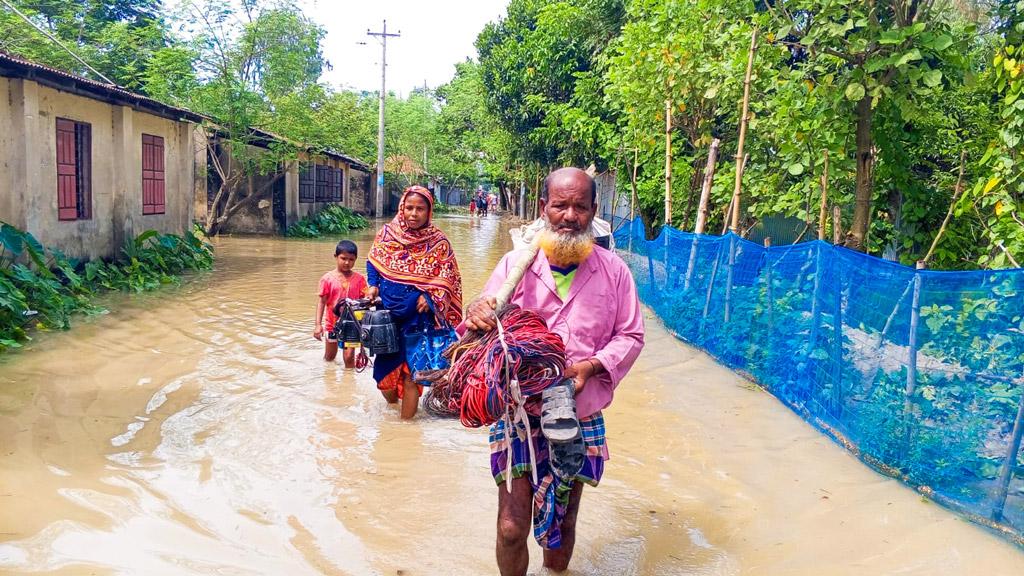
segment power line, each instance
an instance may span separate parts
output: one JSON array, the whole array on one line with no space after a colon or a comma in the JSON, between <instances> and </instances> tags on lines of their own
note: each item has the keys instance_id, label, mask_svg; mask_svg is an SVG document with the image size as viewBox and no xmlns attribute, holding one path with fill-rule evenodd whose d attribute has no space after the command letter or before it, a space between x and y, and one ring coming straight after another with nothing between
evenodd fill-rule
<instances>
[{"instance_id":1,"label":"power line","mask_svg":"<svg viewBox=\"0 0 1024 576\"><path fill-rule=\"evenodd\" d=\"M0 3L2 3L45 36L66 51L79 62L104 81L113 86L118 85L91 66L74 52L45 30L39 26L24 14L6 0L0 0Z\"/></svg>"}]
</instances>

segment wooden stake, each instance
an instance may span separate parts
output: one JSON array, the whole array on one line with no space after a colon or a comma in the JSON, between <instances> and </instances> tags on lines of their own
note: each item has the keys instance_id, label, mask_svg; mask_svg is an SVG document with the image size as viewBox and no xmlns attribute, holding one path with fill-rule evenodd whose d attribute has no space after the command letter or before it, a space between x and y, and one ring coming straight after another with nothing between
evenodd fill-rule
<instances>
[{"instance_id":1,"label":"wooden stake","mask_svg":"<svg viewBox=\"0 0 1024 576\"><path fill-rule=\"evenodd\" d=\"M829 159L829 153L827 149L824 152L824 159L823 172L821 178L821 195L818 232L818 240L825 241L825 229L827 218L827 191L828 181Z\"/></svg>"},{"instance_id":2,"label":"wooden stake","mask_svg":"<svg viewBox=\"0 0 1024 576\"><path fill-rule=\"evenodd\" d=\"M534 213L533 218L535 219L540 217L540 207L541 185L540 167L538 165L538 171L536 177L535 192L536 196L534 206Z\"/></svg>"},{"instance_id":3,"label":"wooden stake","mask_svg":"<svg viewBox=\"0 0 1024 576\"><path fill-rule=\"evenodd\" d=\"M736 224L738 225L738 213L736 210L739 199L739 196L734 196L731 200L727 210L723 224L722 232L723 236L730 229L735 217ZM745 170L745 166L749 158L749 154L745 154L742 162L740 165L741 172ZM737 229L733 228L732 231L735 233Z\"/></svg>"},{"instance_id":4,"label":"wooden stake","mask_svg":"<svg viewBox=\"0 0 1024 576\"><path fill-rule=\"evenodd\" d=\"M744 147L748 123L749 107L750 84L754 59L756 51L758 30L755 28L753 32L749 51L744 83L744 94L742 102L742 114L740 120L740 129L737 152L735 157L736 161L736 172L732 204L732 213L729 227L731 232L738 233L739 224L741 183L744 169Z\"/></svg>"},{"instance_id":5,"label":"wooden stake","mask_svg":"<svg viewBox=\"0 0 1024 576\"><path fill-rule=\"evenodd\" d=\"M998 489L992 514L992 519L997 522L1001 522L1003 518L1003 512L1007 497L1009 484L1013 476L1013 470L1016 466L1017 456L1020 450L1021 442L1024 435L1024 377L1018 380L1022 389L1022 393L1012 431L1010 445L1001 467L998 484Z\"/></svg>"},{"instance_id":6,"label":"wooden stake","mask_svg":"<svg viewBox=\"0 0 1024 576\"><path fill-rule=\"evenodd\" d=\"M842 234L841 207L836 203L833 207L833 245L840 245L842 241Z\"/></svg>"},{"instance_id":7,"label":"wooden stake","mask_svg":"<svg viewBox=\"0 0 1024 576\"><path fill-rule=\"evenodd\" d=\"M928 264L941 237L943 235L950 220L962 190L965 167L966 151L962 151L961 154L958 179L954 189L954 194L945 218L932 242L928 251L922 260L925 266Z\"/></svg>"},{"instance_id":8,"label":"wooden stake","mask_svg":"<svg viewBox=\"0 0 1024 576\"><path fill-rule=\"evenodd\" d=\"M903 414L904 432L903 441L901 447L900 463L905 465L906 455L909 450L909 446L912 427L910 421L913 405L913 397L915 393L917 377L918 329L920 318L920 301L922 286L922 274L918 271L925 267L924 261L917 261L913 284L913 291L908 342L908 361Z\"/></svg>"},{"instance_id":9,"label":"wooden stake","mask_svg":"<svg viewBox=\"0 0 1024 576\"><path fill-rule=\"evenodd\" d=\"M720 139L716 138L712 141L710 148L702 185L701 194L698 205L698 213L694 230L695 234L702 234L706 225L708 213L707 208L715 171L718 151L720 144Z\"/></svg>"},{"instance_id":10,"label":"wooden stake","mask_svg":"<svg viewBox=\"0 0 1024 576\"><path fill-rule=\"evenodd\" d=\"M666 146L665 159L665 215L664 219L665 225L671 225L672 204L671 185L671 176L672 168L671 164L672 156L671 143L672 121L672 104L671 100L665 100L665 107L666 118L665 137Z\"/></svg>"},{"instance_id":11,"label":"wooden stake","mask_svg":"<svg viewBox=\"0 0 1024 576\"><path fill-rule=\"evenodd\" d=\"M709 212L707 207L715 170L718 150L720 143L720 139L714 138L711 144L705 169L695 228L695 234L703 234ZM698 237L694 237L691 244L690 253L684 283L684 290L690 290L697 252Z\"/></svg>"},{"instance_id":12,"label":"wooden stake","mask_svg":"<svg viewBox=\"0 0 1024 576\"><path fill-rule=\"evenodd\" d=\"M638 155L638 147L634 147L634 160L632 170L631 185L631 189L630 218L632 221L635 217L635 209L637 197L637 177Z\"/></svg>"},{"instance_id":13,"label":"wooden stake","mask_svg":"<svg viewBox=\"0 0 1024 576\"><path fill-rule=\"evenodd\" d=\"M774 328L774 303L773 270L773 265L772 260L768 259L765 267L766 277L768 321L768 329L771 330ZM764 246L766 249L771 248L772 244L771 236L764 239Z\"/></svg>"},{"instance_id":14,"label":"wooden stake","mask_svg":"<svg viewBox=\"0 0 1024 576\"><path fill-rule=\"evenodd\" d=\"M731 317L731 295L733 290L734 273L737 251L737 244L738 238L734 235L729 238L730 243L729 250L726 289L724 304L724 314L723 319L726 324L730 323Z\"/></svg>"}]
</instances>

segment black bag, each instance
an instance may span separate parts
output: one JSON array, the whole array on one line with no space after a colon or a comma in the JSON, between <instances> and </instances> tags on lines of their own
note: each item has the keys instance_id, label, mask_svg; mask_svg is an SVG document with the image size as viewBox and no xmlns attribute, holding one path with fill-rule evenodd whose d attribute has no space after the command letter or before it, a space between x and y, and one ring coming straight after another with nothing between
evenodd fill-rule
<instances>
[{"instance_id":1,"label":"black bag","mask_svg":"<svg viewBox=\"0 0 1024 576\"><path fill-rule=\"evenodd\" d=\"M362 342L365 349L372 355L396 353L400 351L398 333L397 328L388 310L367 310L362 321Z\"/></svg>"},{"instance_id":2,"label":"black bag","mask_svg":"<svg viewBox=\"0 0 1024 576\"><path fill-rule=\"evenodd\" d=\"M342 347L357 347L361 344L362 336L362 329L360 323L357 321L352 307L342 300L335 307L334 311L335 315L338 319L335 324L330 333L330 338L337 341Z\"/></svg>"}]
</instances>

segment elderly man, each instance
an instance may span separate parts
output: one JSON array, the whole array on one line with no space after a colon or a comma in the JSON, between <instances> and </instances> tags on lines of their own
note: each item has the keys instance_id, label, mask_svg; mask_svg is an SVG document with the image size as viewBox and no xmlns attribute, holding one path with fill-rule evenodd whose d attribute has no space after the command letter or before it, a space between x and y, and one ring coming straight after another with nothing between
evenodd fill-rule
<instances>
[{"instance_id":1,"label":"elderly man","mask_svg":"<svg viewBox=\"0 0 1024 576\"><path fill-rule=\"evenodd\" d=\"M567 361L566 377L574 380L576 406L585 452L582 469L570 479L555 478L551 468L559 469L549 458L559 456L541 432L535 405L530 426L539 482L533 483L529 450L521 438L526 436L522 424L518 432L507 430L501 420L490 429L492 474L499 485L496 556L501 575L525 575L528 565L527 540L533 520L535 536L544 549L544 566L557 572L567 569L575 544L575 524L584 482L596 487L603 473L604 461L608 458L602 409L611 403L615 389L636 360L644 343L643 320L635 286L628 268L616 254L595 245L591 226L596 210L596 184L588 174L575 168L562 168L546 176L541 196L541 207L546 226L538 239L540 251L509 302L539 313L566 345ZM493 272L481 297L469 306L465 327L485 331L494 327L495 293L521 255L515 250L504 257ZM512 475L511 491L506 490L507 473Z\"/></svg>"}]
</instances>

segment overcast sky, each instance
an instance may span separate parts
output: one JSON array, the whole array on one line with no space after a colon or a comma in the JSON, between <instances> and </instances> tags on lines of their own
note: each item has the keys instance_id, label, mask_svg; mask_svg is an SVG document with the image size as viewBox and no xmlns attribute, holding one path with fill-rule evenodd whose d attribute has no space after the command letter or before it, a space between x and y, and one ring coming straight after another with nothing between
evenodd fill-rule
<instances>
[{"instance_id":1,"label":"overcast sky","mask_svg":"<svg viewBox=\"0 0 1024 576\"><path fill-rule=\"evenodd\" d=\"M383 20L387 19L388 32L401 32L401 38L389 38L387 49L388 72L387 89L405 95L413 88L425 84L433 88L450 80L454 73L454 63L476 55L474 41L484 25L503 16L509 0L298 0L304 12L327 30L327 36L323 45L324 55L334 68L326 72L321 80L337 87L374 91L379 90L381 49L376 39L366 35L368 28L380 32Z\"/></svg>"}]
</instances>

